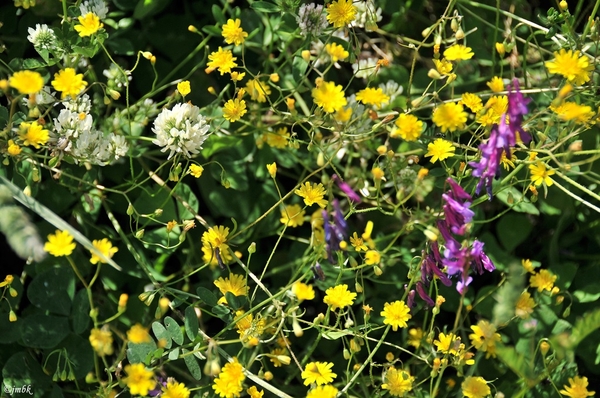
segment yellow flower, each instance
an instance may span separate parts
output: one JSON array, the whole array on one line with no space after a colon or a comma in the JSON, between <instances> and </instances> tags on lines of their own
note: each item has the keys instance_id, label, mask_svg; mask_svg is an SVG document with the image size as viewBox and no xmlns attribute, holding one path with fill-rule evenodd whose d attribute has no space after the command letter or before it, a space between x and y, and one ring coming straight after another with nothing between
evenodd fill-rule
<instances>
[{"instance_id":1,"label":"yellow flower","mask_svg":"<svg viewBox=\"0 0 600 398\"><path fill-rule=\"evenodd\" d=\"M334 311L338 308L341 308L352 305L357 294L349 291L347 284L341 284L334 287L331 287L326 290L326 295L324 298L323 302L331 307L332 311Z\"/></svg>"},{"instance_id":2,"label":"yellow flower","mask_svg":"<svg viewBox=\"0 0 600 398\"><path fill-rule=\"evenodd\" d=\"M480 111L483 107L481 97L480 99L477 95L470 93L464 93L461 97L461 101L459 101L459 103L469 108L472 112L476 113Z\"/></svg>"},{"instance_id":3,"label":"yellow flower","mask_svg":"<svg viewBox=\"0 0 600 398\"><path fill-rule=\"evenodd\" d=\"M266 132L263 137L263 141L265 141L270 147L279 148L284 148L288 146L290 135L288 131L287 132L287 127L283 127L276 130L276 132Z\"/></svg>"},{"instance_id":4,"label":"yellow flower","mask_svg":"<svg viewBox=\"0 0 600 398\"><path fill-rule=\"evenodd\" d=\"M293 205L288 205L283 209L281 211L281 215L280 222L285 225L291 227L297 227L302 225L304 221L305 210L301 206L297 204L291 204Z\"/></svg>"},{"instance_id":5,"label":"yellow flower","mask_svg":"<svg viewBox=\"0 0 600 398\"><path fill-rule=\"evenodd\" d=\"M587 56L581 55L579 50L574 51L572 50L567 51L561 48L560 52L554 52L555 60L545 62L546 67L550 73L563 75L569 81L577 85L582 85L590 80L590 73L594 68Z\"/></svg>"},{"instance_id":6,"label":"yellow flower","mask_svg":"<svg viewBox=\"0 0 600 398\"><path fill-rule=\"evenodd\" d=\"M202 250L204 254L203 259L205 262L209 262L215 266L218 264L216 250L219 249L219 255L223 262L227 263L233 259L230 253L229 247L226 243L229 232L229 228L222 226L216 226L210 228L202 234L202 243L203 245Z\"/></svg>"},{"instance_id":7,"label":"yellow flower","mask_svg":"<svg viewBox=\"0 0 600 398\"><path fill-rule=\"evenodd\" d=\"M381 256L379 252L375 250L368 250L365 255L365 264L370 265L374 265L379 264L381 260Z\"/></svg>"},{"instance_id":8,"label":"yellow flower","mask_svg":"<svg viewBox=\"0 0 600 398\"><path fill-rule=\"evenodd\" d=\"M92 243L95 249L108 259L112 258L114 254L118 251L118 248L112 246L112 244L106 237L101 240L93 240ZM91 251L91 257L90 262L93 264L97 264L98 262L105 263L107 262L95 253L96 252Z\"/></svg>"},{"instance_id":9,"label":"yellow flower","mask_svg":"<svg viewBox=\"0 0 600 398\"><path fill-rule=\"evenodd\" d=\"M343 108L338 109L334 115L334 119L338 122L342 123L347 122L349 121L352 115L353 111L351 107L345 108L341 107Z\"/></svg>"},{"instance_id":10,"label":"yellow flower","mask_svg":"<svg viewBox=\"0 0 600 398\"><path fill-rule=\"evenodd\" d=\"M482 398L486 397L491 394L490 388L485 380L481 377L474 377L470 376L466 377L461 386L463 394L466 398Z\"/></svg>"},{"instance_id":11,"label":"yellow flower","mask_svg":"<svg viewBox=\"0 0 600 398\"><path fill-rule=\"evenodd\" d=\"M10 285L14 280L14 276L9 274L8 276L7 274L3 282L0 282L0 288L3 287Z\"/></svg>"},{"instance_id":12,"label":"yellow flower","mask_svg":"<svg viewBox=\"0 0 600 398\"><path fill-rule=\"evenodd\" d=\"M445 59L440 60L436 59L433 59L437 72L442 75L447 75L451 73L453 68L452 64L449 60Z\"/></svg>"},{"instance_id":13,"label":"yellow flower","mask_svg":"<svg viewBox=\"0 0 600 398\"><path fill-rule=\"evenodd\" d=\"M68 95L74 98L81 93L82 90L86 87L88 83L83 80L83 74L76 74L75 69L71 68L65 68L54 75L54 79L51 83L56 90L61 92L61 99L65 99Z\"/></svg>"},{"instance_id":14,"label":"yellow flower","mask_svg":"<svg viewBox=\"0 0 600 398\"><path fill-rule=\"evenodd\" d=\"M420 328L410 328L408 332L408 344L413 347L418 348L422 345L421 344L423 337L423 330Z\"/></svg>"},{"instance_id":15,"label":"yellow flower","mask_svg":"<svg viewBox=\"0 0 600 398\"><path fill-rule=\"evenodd\" d=\"M511 149L511 159L508 159L505 152L503 150L500 161L505 170L509 170L511 167L514 168L515 168L515 163L511 160L514 159L514 151L515 150Z\"/></svg>"},{"instance_id":16,"label":"yellow flower","mask_svg":"<svg viewBox=\"0 0 600 398\"><path fill-rule=\"evenodd\" d=\"M23 142L23 145L33 146L35 149L39 149L41 145L45 144L49 138L49 131L45 129L35 121L33 123L28 123L22 122L20 125L20 138Z\"/></svg>"},{"instance_id":17,"label":"yellow flower","mask_svg":"<svg viewBox=\"0 0 600 398\"><path fill-rule=\"evenodd\" d=\"M196 178L200 178L204 170L203 166L195 164L193 164L189 166L189 171L188 169L189 174L190 174Z\"/></svg>"},{"instance_id":18,"label":"yellow flower","mask_svg":"<svg viewBox=\"0 0 600 398\"><path fill-rule=\"evenodd\" d=\"M326 51L329 55L334 63L338 61L339 60L343 60L349 56L348 50L347 52L344 48L344 47L335 43L329 43L325 45L325 49Z\"/></svg>"},{"instance_id":19,"label":"yellow flower","mask_svg":"<svg viewBox=\"0 0 600 398\"><path fill-rule=\"evenodd\" d=\"M304 385L309 385L312 383L316 383L317 385L321 385L331 383L337 375L332 372L333 363L327 362L309 362L305 367L305 368L301 374L301 376L304 381Z\"/></svg>"},{"instance_id":20,"label":"yellow flower","mask_svg":"<svg viewBox=\"0 0 600 398\"><path fill-rule=\"evenodd\" d=\"M322 107L326 113L332 113L337 111L347 105L347 101L344 95L343 89L341 85L337 85L333 82L318 81L316 86L311 93L316 105Z\"/></svg>"},{"instance_id":21,"label":"yellow flower","mask_svg":"<svg viewBox=\"0 0 600 398\"><path fill-rule=\"evenodd\" d=\"M177 91L184 97L190 93L191 91L191 89L190 82L186 80L186 81L179 82L177 85Z\"/></svg>"},{"instance_id":22,"label":"yellow flower","mask_svg":"<svg viewBox=\"0 0 600 398\"><path fill-rule=\"evenodd\" d=\"M127 340L132 343L137 344L147 343L153 341L149 333L147 328L138 323L134 324L127 332Z\"/></svg>"},{"instance_id":23,"label":"yellow flower","mask_svg":"<svg viewBox=\"0 0 600 398\"><path fill-rule=\"evenodd\" d=\"M151 390L155 387L156 383L153 372L145 368L144 364L140 363L130 364L125 366L124 370L127 375L123 380L129 389L130 395L137 395L146 396L150 390Z\"/></svg>"},{"instance_id":24,"label":"yellow flower","mask_svg":"<svg viewBox=\"0 0 600 398\"><path fill-rule=\"evenodd\" d=\"M221 277L214 282L214 285L218 287L221 293L225 295L228 291L236 296L243 296L247 294L249 289L246 283L244 276L237 274L231 274L225 279ZM227 302L225 297L222 297L219 301L219 303L225 303Z\"/></svg>"},{"instance_id":25,"label":"yellow flower","mask_svg":"<svg viewBox=\"0 0 600 398\"><path fill-rule=\"evenodd\" d=\"M450 61L465 60L471 59L474 55L471 48L460 44L455 44L448 48L444 51L443 55L446 59Z\"/></svg>"},{"instance_id":26,"label":"yellow flower","mask_svg":"<svg viewBox=\"0 0 600 398\"><path fill-rule=\"evenodd\" d=\"M378 181L383 179L384 177L384 170L379 167L373 167L371 171L373 177L375 181Z\"/></svg>"},{"instance_id":27,"label":"yellow flower","mask_svg":"<svg viewBox=\"0 0 600 398\"><path fill-rule=\"evenodd\" d=\"M546 269L543 269L531 276L529 281L531 288L537 288L539 293L545 290L551 291L557 278L552 272Z\"/></svg>"},{"instance_id":28,"label":"yellow flower","mask_svg":"<svg viewBox=\"0 0 600 398\"><path fill-rule=\"evenodd\" d=\"M496 333L496 327L485 320L480 320L476 325L470 326L474 333L470 334L469 337L474 347L479 351L486 352L486 358L490 356L495 357L495 344L500 341L501 337L499 333Z\"/></svg>"},{"instance_id":29,"label":"yellow flower","mask_svg":"<svg viewBox=\"0 0 600 398\"><path fill-rule=\"evenodd\" d=\"M272 179L276 177L277 169L277 164L274 162L270 164L265 165Z\"/></svg>"},{"instance_id":30,"label":"yellow flower","mask_svg":"<svg viewBox=\"0 0 600 398\"><path fill-rule=\"evenodd\" d=\"M573 398L582 398L591 397L595 395L594 391L587 391L588 382L587 377L576 376L573 378L569 378L569 386L564 385L564 389L559 391L563 395Z\"/></svg>"},{"instance_id":31,"label":"yellow flower","mask_svg":"<svg viewBox=\"0 0 600 398\"><path fill-rule=\"evenodd\" d=\"M403 139L407 141L416 141L420 137L423 130L423 123L418 118L413 115L409 114L400 114L394 124L398 127L389 135L393 138L401 137Z\"/></svg>"},{"instance_id":32,"label":"yellow flower","mask_svg":"<svg viewBox=\"0 0 600 398\"><path fill-rule=\"evenodd\" d=\"M259 391L256 386L251 386L250 388L245 391L249 394L250 398L262 398L264 394L264 391Z\"/></svg>"},{"instance_id":33,"label":"yellow flower","mask_svg":"<svg viewBox=\"0 0 600 398\"><path fill-rule=\"evenodd\" d=\"M323 386L319 386L308 392L306 398L335 398L339 392L338 389L331 385L321 385Z\"/></svg>"},{"instance_id":34,"label":"yellow flower","mask_svg":"<svg viewBox=\"0 0 600 398\"><path fill-rule=\"evenodd\" d=\"M86 15L77 17L80 25L75 25L74 28L78 33L80 37L84 37L89 36L96 33L97 31L103 27L103 23L100 22L100 18L92 12L88 12Z\"/></svg>"},{"instance_id":35,"label":"yellow flower","mask_svg":"<svg viewBox=\"0 0 600 398\"><path fill-rule=\"evenodd\" d=\"M440 332L437 340L434 340L434 344L437 348L437 351L443 354L447 354L458 355L461 348L465 346L461 344L461 339L451 332L447 334Z\"/></svg>"},{"instance_id":36,"label":"yellow flower","mask_svg":"<svg viewBox=\"0 0 600 398\"><path fill-rule=\"evenodd\" d=\"M531 260L529 259L522 259L522 265L525 270L529 273L534 274L535 272L535 268Z\"/></svg>"},{"instance_id":37,"label":"yellow flower","mask_svg":"<svg viewBox=\"0 0 600 398\"><path fill-rule=\"evenodd\" d=\"M528 319L533 312L533 308L535 307L535 301L531 297L529 292L526 291L521 293L521 294L515 305L515 315L522 319Z\"/></svg>"},{"instance_id":38,"label":"yellow flower","mask_svg":"<svg viewBox=\"0 0 600 398\"><path fill-rule=\"evenodd\" d=\"M245 39L249 34L240 27L241 23L240 19L229 19L226 24L222 26L222 35L224 38L226 43L229 44L240 45L244 43Z\"/></svg>"},{"instance_id":39,"label":"yellow flower","mask_svg":"<svg viewBox=\"0 0 600 398\"><path fill-rule=\"evenodd\" d=\"M528 166L531 173L531 179L535 186L539 186L543 183L550 187L554 183L550 176L555 174L555 171L551 169L547 169L546 165L540 161L536 163Z\"/></svg>"},{"instance_id":40,"label":"yellow flower","mask_svg":"<svg viewBox=\"0 0 600 398\"><path fill-rule=\"evenodd\" d=\"M498 124L502 115L506 113L508 109L508 96L493 96L485 103L485 112L480 113L476 121L484 126L489 126L494 124Z\"/></svg>"},{"instance_id":41,"label":"yellow flower","mask_svg":"<svg viewBox=\"0 0 600 398\"><path fill-rule=\"evenodd\" d=\"M440 128L444 134L447 131L453 132L459 129L463 129L465 128L468 115L461 104L451 102L440 105L433 111L432 121Z\"/></svg>"},{"instance_id":42,"label":"yellow flower","mask_svg":"<svg viewBox=\"0 0 600 398\"><path fill-rule=\"evenodd\" d=\"M243 80L243 77L244 79L246 73L244 72L239 73L241 72L232 71L230 74L231 80L235 82Z\"/></svg>"},{"instance_id":43,"label":"yellow flower","mask_svg":"<svg viewBox=\"0 0 600 398\"><path fill-rule=\"evenodd\" d=\"M27 70L22 71L17 71L10 77L8 82L9 86L14 88L18 90L20 94L34 94L38 92L42 89L44 85L44 81L40 73L33 71Z\"/></svg>"},{"instance_id":44,"label":"yellow flower","mask_svg":"<svg viewBox=\"0 0 600 398\"><path fill-rule=\"evenodd\" d=\"M383 383L381 387L385 390L389 390L391 396L404 397L406 393L411 391L413 382L415 378L406 370L399 369L393 368L389 368L385 375L384 379L385 383Z\"/></svg>"},{"instance_id":45,"label":"yellow flower","mask_svg":"<svg viewBox=\"0 0 600 398\"><path fill-rule=\"evenodd\" d=\"M8 142L8 146L7 150L8 154L12 156L16 156L20 154L22 152L22 148L18 145L12 140L9 140Z\"/></svg>"},{"instance_id":46,"label":"yellow flower","mask_svg":"<svg viewBox=\"0 0 600 398\"><path fill-rule=\"evenodd\" d=\"M230 122L234 122L240 119L243 115L247 113L246 104L245 100L237 98L231 99L226 102L223 109L223 117Z\"/></svg>"},{"instance_id":47,"label":"yellow flower","mask_svg":"<svg viewBox=\"0 0 600 398\"><path fill-rule=\"evenodd\" d=\"M306 205L310 206L316 203L318 205L324 209L327 204L327 200L323 199L326 192L322 184L321 183L313 184L306 182L293 192L303 198Z\"/></svg>"},{"instance_id":48,"label":"yellow flower","mask_svg":"<svg viewBox=\"0 0 600 398\"><path fill-rule=\"evenodd\" d=\"M410 308L402 301L398 300L391 303L384 303L384 310L379 314L384 317L384 324L392 326L393 331L397 331L398 327L403 328L407 327L407 321L411 319Z\"/></svg>"},{"instance_id":49,"label":"yellow flower","mask_svg":"<svg viewBox=\"0 0 600 398\"><path fill-rule=\"evenodd\" d=\"M558 115L560 119L567 121L574 121L579 124L586 124L595 114L590 106L584 105L580 105L574 102L565 102L557 106L551 106L550 109Z\"/></svg>"},{"instance_id":50,"label":"yellow flower","mask_svg":"<svg viewBox=\"0 0 600 398\"><path fill-rule=\"evenodd\" d=\"M190 395L190 391L183 383L179 383L172 379L167 381L167 385L162 387L162 391L161 398L188 398Z\"/></svg>"},{"instance_id":51,"label":"yellow flower","mask_svg":"<svg viewBox=\"0 0 600 398\"><path fill-rule=\"evenodd\" d=\"M438 138L433 142L428 144L428 151L425 155L425 157L432 157L430 162L434 163L438 160L442 161L450 157L454 156L455 148L451 142Z\"/></svg>"},{"instance_id":52,"label":"yellow flower","mask_svg":"<svg viewBox=\"0 0 600 398\"><path fill-rule=\"evenodd\" d=\"M235 63L236 57L233 57L231 50L224 50L220 47L218 47L218 51L210 53L208 57L210 61L207 64L209 71L216 69L218 69L221 75L226 73L230 73L232 68L237 67L237 64Z\"/></svg>"},{"instance_id":53,"label":"yellow flower","mask_svg":"<svg viewBox=\"0 0 600 398\"><path fill-rule=\"evenodd\" d=\"M64 231L56 230L56 232L53 236L52 234L48 235L48 242L45 243L44 248L45 251L56 257L63 256L67 256L71 254L77 245L73 242L73 238L68 231Z\"/></svg>"},{"instance_id":54,"label":"yellow flower","mask_svg":"<svg viewBox=\"0 0 600 398\"><path fill-rule=\"evenodd\" d=\"M368 250L368 248L364 243L363 239L360 236L359 238L356 232L354 232L352 236L350 238L350 242L351 244L357 252L366 251Z\"/></svg>"},{"instance_id":55,"label":"yellow flower","mask_svg":"<svg viewBox=\"0 0 600 398\"><path fill-rule=\"evenodd\" d=\"M222 369L217 378L215 378L214 383L212 387L219 396L219 397L226 398L239 397L243 389L242 385L245 378L242 365L234 357L234 362L227 363Z\"/></svg>"},{"instance_id":56,"label":"yellow flower","mask_svg":"<svg viewBox=\"0 0 600 398\"><path fill-rule=\"evenodd\" d=\"M495 42L495 48L498 53L501 57L504 57L506 51L506 47L505 47L504 43Z\"/></svg>"},{"instance_id":57,"label":"yellow flower","mask_svg":"<svg viewBox=\"0 0 600 398\"><path fill-rule=\"evenodd\" d=\"M92 347L97 354L101 356L109 355L113 355L113 340L112 333L107 329L99 329L93 328L90 332L89 340Z\"/></svg>"},{"instance_id":58,"label":"yellow flower","mask_svg":"<svg viewBox=\"0 0 600 398\"><path fill-rule=\"evenodd\" d=\"M376 107L380 107L389 101L390 97L384 93L381 88L372 88L368 87L360 91L356 94L356 100L365 104L370 104Z\"/></svg>"},{"instance_id":59,"label":"yellow flower","mask_svg":"<svg viewBox=\"0 0 600 398\"><path fill-rule=\"evenodd\" d=\"M336 28L340 28L345 26L352 22L355 18L357 10L355 6L352 4L352 0L339 0L328 4L327 9L327 20Z\"/></svg>"},{"instance_id":60,"label":"yellow flower","mask_svg":"<svg viewBox=\"0 0 600 398\"><path fill-rule=\"evenodd\" d=\"M300 302L307 300L313 300L315 296L315 292L312 286L301 282L297 282L292 285L292 292Z\"/></svg>"},{"instance_id":61,"label":"yellow flower","mask_svg":"<svg viewBox=\"0 0 600 398\"><path fill-rule=\"evenodd\" d=\"M257 79L252 79L254 80L249 80L246 84L246 90L249 94L252 100L256 101L261 103L266 102L266 96L271 95L271 89L269 85L261 82Z\"/></svg>"},{"instance_id":62,"label":"yellow flower","mask_svg":"<svg viewBox=\"0 0 600 398\"><path fill-rule=\"evenodd\" d=\"M492 92L496 93L500 92L504 90L504 85L503 81L501 77L495 76L490 81L486 83L489 88L490 88Z\"/></svg>"}]
</instances>

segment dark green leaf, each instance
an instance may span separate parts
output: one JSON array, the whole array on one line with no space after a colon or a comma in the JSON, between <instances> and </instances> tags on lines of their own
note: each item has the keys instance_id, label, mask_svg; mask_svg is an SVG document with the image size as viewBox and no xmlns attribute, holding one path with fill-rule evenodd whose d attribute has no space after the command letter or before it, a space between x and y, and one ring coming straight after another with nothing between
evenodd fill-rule
<instances>
[{"instance_id":1,"label":"dark green leaf","mask_svg":"<svg viewBox=\"0 0 600 398\"><path fill-rule=\"evenodd\" d=\"M94 363L94 353L88 339L71 333L61 344L66 351L69 360L73 367L74 374L76 379L81 379L85 377L87 373L93 369Z\"/></svg>"},{"instance_id":2,"label":"dark green leaf","mask_svg":"<svg viewBox=\"0 0 600 398\"><path fill-rule=\"evenodd\" d=\"M45 63L41 62L37 59L24 59L23 61L23 65L22 65L24 69L34 69L41 68L46 66Z\"/></svg>"},{"instance_id":3,"label":"dark green leaf","mask_svg":"<svg viewBox=\"0 0 600 398\"><path fill-rule=\"evenodd\" d=\"M21 335L24 345L33 348L44 348L48 349L53 348L65 338L70 333L68 318L60 316L46 315L42 313L34 312L24 318L20 326Z\"/></svg>"},{"instance_id":4,"label":"dark green leaf","mask_svg":"<svg viewBox=\"0 0 600 398\"><path fill-rule=\"evenodd\" d=\"M143 19L157 14L171 1L167 0L140 0L134 10L134 18L139 19Z\"/></svg>"},{"instance_id":5,"label":"dark green leaf","mask_svg":"<svg viewBox=\"0 0 600 398\"><path fill-rule=\"evenodd\" d=\"M89 324L90 318L89 314L90 310L90 306L88 297L86 289L81 289L76 295L73 301L73 305L71 313L71 317L73 329L74 333L80 334L84 332L87 328Z\"/></svg>"},{"instance_id":6,"label":"dark green leaf","mask_svg":"<svg viewBox=\"0 0 600 398\"><path fill-rule=\"evenodd\" d=\"M73 272L70 268L64 267L54 267L41 273L35 277L29 286L27 291L27 295L32 304L41 309L62 315L70 315L71 311L72 300L74 296L75 282L75 277Z\"/></svg>"},{"instance_id":7,"label":"dark green leaf","mask_svg":"<svg viewBox=\"0 0 600 398\"><path fill-rule=\"evenodd\" d=\"M512 213L507 213L499 221L497 225L497 235L500 241L507 251L511 252L528 238L533 228L532 224L526 216Z\"/></svg>"},{"instance_id":8,"label":"dark green leaf","mask_svg":"<svg viewBox=\"0 0 600 398\"><path fill-rule=\"evenodd\" d=\"M246 296L237 296L230 292L226 292L225 296L228 304L231 308L238 309L242 308L247 303L247 299Z\"/></svg>"},{"instance_id":9,"label":"dark green leaf","mask_svg":"<svg viewBox=\"0 0 600 398\"><path fill-rule=\"evenodd\" d=\"M185 328L186 333L190 341L194 341L197 335L198 335L199 327L198 319L197 315L193 306L188 306L185 311L185 318L184 322Z\"/></svg>"},{"instance_id":10,"label":"dark green leaf","mask_svg":"<svg viewBox=\"0 0 600 398\"><path fill-rule=\"evenodd\" d=\"M277 12L281 11L281 8L277 5L268 2L262 1L256 1L251 4L251 8L258 12L270 13Z\"/></svg>"},{"instance_id":11,"label":"dark green leaf","mask_svg":"<svg viewBox=\"0 0 600 398\"><path fill-rule=\"evenodd\" d=\"M178 324L172 317L166 316L164 319L164 323L169 336L175 343L179 345L183 344L184 338L182 331Z\"/></svg>"},{"instance_id":12,"label":"dark green leaf","mask_svg":"<svg viewBox=\"0 0 600 398\"><path fill-rule=\"evenodd\" d=\"M25 352L20 352L10 357L2 370L2 376L3 382L1 387L5 393L6 389L21 388L24 386L31 386L31 394L25 393L19 396L39 398L43 397L50 388L52 384L50 377L44 373L37 359Z\"/></svg>"},{"instance_id":13,"label":"dark green leaf","mask_svg":"<svg viewBox=\"0 0 600 398\"><path fill-rule=\"evenodd\" d=\"M228 323L231 321L231 317L230 310L226 307L221 305L217 305L213 307L212 308L212 312L218 317Z\"/></svg>"},{"instance_id":14,"label":"dark green leaf","mask_svg":"<svg viewBox=\"0 0 600 398\"><path fill-rule=\"evenodd\" d=\"M127 350L127 358L130 363L145 363L147 357L153 352L157 349L156 344L153 339L150 343L144 343L136 344L129 342Z\"/></svg>"},{"instance_id":15,"label":"dark green leaf","mask_svg":"<svg viewBox=\"0 0 600 398\"><path fill-rule=\"evenodd\" d=\"M190 373L194 379L199 380L201 379L201 370L199 365L195 357L187 350L183 349L182 353L183 355L184 361Z\"/></svg>"},{"instance_id":16,"label":"dark green leaf","mask_svg":"<svg viewBox=\"0 0 600 398\"><path fill-rule=\"evenodd\" d=\"M226 24L226 19L224 13L223 15L222 7L216 4L213 4L211 9L212 11L213 16L218 24L222 25Z\"/></svg>"},{"instance_id":17,"label":"dark green leaf","mask_svg":"<svg viewBox=\"0 0 600 398\"><path fill-rule=\"evenodd\" d=\"M302 80L303 79L306 72L309 63L302 58L303 57L297 56L293 59L292 69L293 67L292 72L294 80L298 82Z\"/></svg>"},{"instance_id":18,"label":"dark green leaf","mask_svg":"<svg viewBox=\"0 0 600 398\"><path fill-rule=\"evenodd\" d=\"M206 288L202 287L198 287L196 291L197 294L203 302L212 307L212 306L216 306L218 302L218 299L216 295Z\"/></svg>"},{"instance_id":19,"label":"dark green leaf","mask_svg":"<svg viewBox=\"0 0 600 398\"><path fill-rule=\"evenodd\" d=\"M166 328L160 323L158 322L153 322L152 327L155 337L159 340L163 339L165 342L165 344L161 345L167 349L171 349L172 343L170 335Z\"/></svg>"},{"instance_id":20,"label":"dark green leaf","mask_svg":"<svg viewBox=\"0 0 600 398\"><path fill-rule=\"evenodd\" d=\"M584 338L595 331L600 328L600 308L595 310L587 313L582 317L578 319L573 327L572 333L569 340L572 348L576 347Z\"/></svg>"}]
</instances>

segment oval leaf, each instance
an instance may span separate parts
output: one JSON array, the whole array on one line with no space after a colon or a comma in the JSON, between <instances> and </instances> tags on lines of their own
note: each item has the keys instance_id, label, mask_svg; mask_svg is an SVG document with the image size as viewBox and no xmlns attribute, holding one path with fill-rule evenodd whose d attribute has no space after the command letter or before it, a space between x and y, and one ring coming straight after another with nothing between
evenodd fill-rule
<instances>
[{"instance_id":1,"label":"oval leaf","mask_svg":"<svg viewBox=\"0 0 600 398\"><path fill-rule=\"evenodd\" d=\"M167 316L164 320L164 323L166 327L167 332L169 336L175 343L179 345L183 344L184 338L182 331L177 322L171 317Z\"/></svg>"}]
</instances>

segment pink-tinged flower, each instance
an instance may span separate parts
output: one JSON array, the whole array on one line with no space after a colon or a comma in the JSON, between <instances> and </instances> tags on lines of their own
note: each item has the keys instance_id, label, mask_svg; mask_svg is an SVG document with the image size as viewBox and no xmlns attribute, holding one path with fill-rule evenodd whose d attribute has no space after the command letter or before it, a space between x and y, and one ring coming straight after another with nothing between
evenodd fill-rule
<instances>
[{"instance_id":1,"label":"pink-tinged flower","mask_svg":"<svg viewBox=\"0 0 600 398\"><path fill-rule=\"evenodd\" d=\"M323 209L324 229L324 237L326 244L326 251L329 262L333 264L337 263L333 254L334 251L340 250L340 243L348 238L347 228L348 229L347 223L339 206L339 201L335 199L331 202L334 208L333 215L333 221L329 221L329 215L327 211Z\"/></svg>"},{"instance_id":2,"label":"pink-tinged flower","mask_svg":"<svg viewBox=\"0 0 600 398\"><path fill-rule=\"evenodd\" d=\"M338 185L341 190L347 195L348 199L356 203L360 203L361 201L361 197L351 188L349 184L341 180L337 175L333 175L332 179L337 182Z\"/></svg>"}]
</instances>

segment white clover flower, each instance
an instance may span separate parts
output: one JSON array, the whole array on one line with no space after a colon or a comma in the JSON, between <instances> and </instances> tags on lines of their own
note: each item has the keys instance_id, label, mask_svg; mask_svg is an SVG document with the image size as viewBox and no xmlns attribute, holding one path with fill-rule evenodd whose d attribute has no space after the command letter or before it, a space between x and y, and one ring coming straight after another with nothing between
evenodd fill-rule
<instances>
[{"instance_id":1,"label":"white clover flower","mask_svg":"<svg viewBox=\"0 0 600 398\"><path fill-rule=\"evenodd\" d=\"M111 151L115 160L117 160L121 157L125 157L129 149L129 146L124 136L115 134L110 132L109 137L109 141Z\"/></svg>"},{"instance_id":2,"label":"white clover flower","mask_svg":"<svg viewBox=\"0 0 600 398\"><path fill-rule=\"evenodd\" d=\"M362 78L366 79L373 75L376 71L377 59L373 58L369 58L365 59L358 60L358 63L353 64L352 67L354 71L355 77Z\"/></svg>"},{"instance_id":3,"label":"white clover flower","mask_svg":"<svg viewBox=\"0 0 600 398\"><path fill-rule=\"evenodd\" d=\"M27 39L33 44L36 50L41 50L41 49L50 51L51 50L56 49L56 45L57 39L55 34L53 30L49 28L47 24L36 24L36 28L28 28L28 34Z\"/></svg>"},{"instance_id":4,"label":"white clover flower","mask_svg":"<svg viewBox=\"0 0 600 398\"><path fill-rule=\"evenodd\" d=\"M88 0L90 1L85 1L80 5L80 9L81 15L85 15L91 12L97 16L101 19L105 18L108 12L108 8L103 0Z\"/></svg>"},{"instance_id":5,"label":"white clover flower","mask_svg":"<svg viewBox=\"0 0 600 398\"><path fill-rule=\"evenodd\" d=\"M62 102L65 108L71 112L79 114L84 113L88 114L91 110L91 102L90 98L88 94L84 94L84 95L76 97L77 98L68 97L68 100Z\"/></svg>"},{"instance_id":6,"label":"white clover flower","mask_svg":"<svg viewBox=\"0 0 600 398\"><path fill-rule=\"evenodd\" d=\"M57 118L54 119L54 130L58 137L62 137L68 139L77 138L80 134L91 131L93 124L93 119L90 114L73 112L67 109L62 109Z\"/></svg>"},{"instance_id":7,"label":"white clover flower","mask_svg":"<svg viewBox=\"0 0 600 398\"><path fill-rule=\"evenodd\" d=\"M24 106L29 107L33 107L39 105L44 105L51 104L57 102L57 100L54 96L55 92L52 92L50 86L44 86L43 89L38 92L27 97L22 98L22 102Z\"/></svg>"},{"instance_id":8,"label":"white clover flower","mask_svg":"<svg viewBox=\"0 0 600 398\"><path fill-rule=\"evenodd\" d=\"M377 22L381 21L382 17L382 9L378 8L376 9L371 0L361 1L353 3L357 11L355 18L350 24L350 27L366 28L366 31L371 31L377 26Z\"/></svg>"},{"instance_id":9,"label":"white clover flower","mask_svg":"<svg viewBox=\"0 0 600 398\"><path fill-rule=\"evenodd\" d=\"M152 142L156 145L163 147L162 152L170 150L169 159L177 153L181 153L188 158L199 153L202 144L208 137L207 133L210 127L207 123L205 118L200 114L199 108L188 103L174 105L173 110L163 109L154 122L154 126L152 130L158 137Z\"/></svg>"},{"instance_id":10,"label":"white clover flower","mask_svg":"<svg viewBox=\"0 0 600 398\"><path fill-rule=\"evenodd\" d=\"M382 89L382 92L390 97L389 103L392 103L398 96L402 94L403 90L403 87L395 81L391 80L389 80L385 83L381 83L378 87Z\"/></svg>"},{"instance_id":11,"label":"white clover flower","mask_svg":"<svg viewBox=\"0 0 600 398\"><path fill-rule=\"evenodd\" d=\"M103 133L95 129L81 132L72 148L71 153L76 161L86 162L97 165L104 166L111 160L112 155L110 145L110 141L104 137Z\"/></svg>"},{"instance_id":12,"label":"white clover flower","mask_svg":"<svg viewBox=\"0 0 600 398\"><path fill-rule=\"evenodd\" d=\"M305 35L311 34L318 37L328 26L327 18L322 5L316 5L314 2L309 4L304 4L300 7L298 16L297 16L296 20L301 30L302 35L307 36Z\"/></svg>"}]
</instances>

